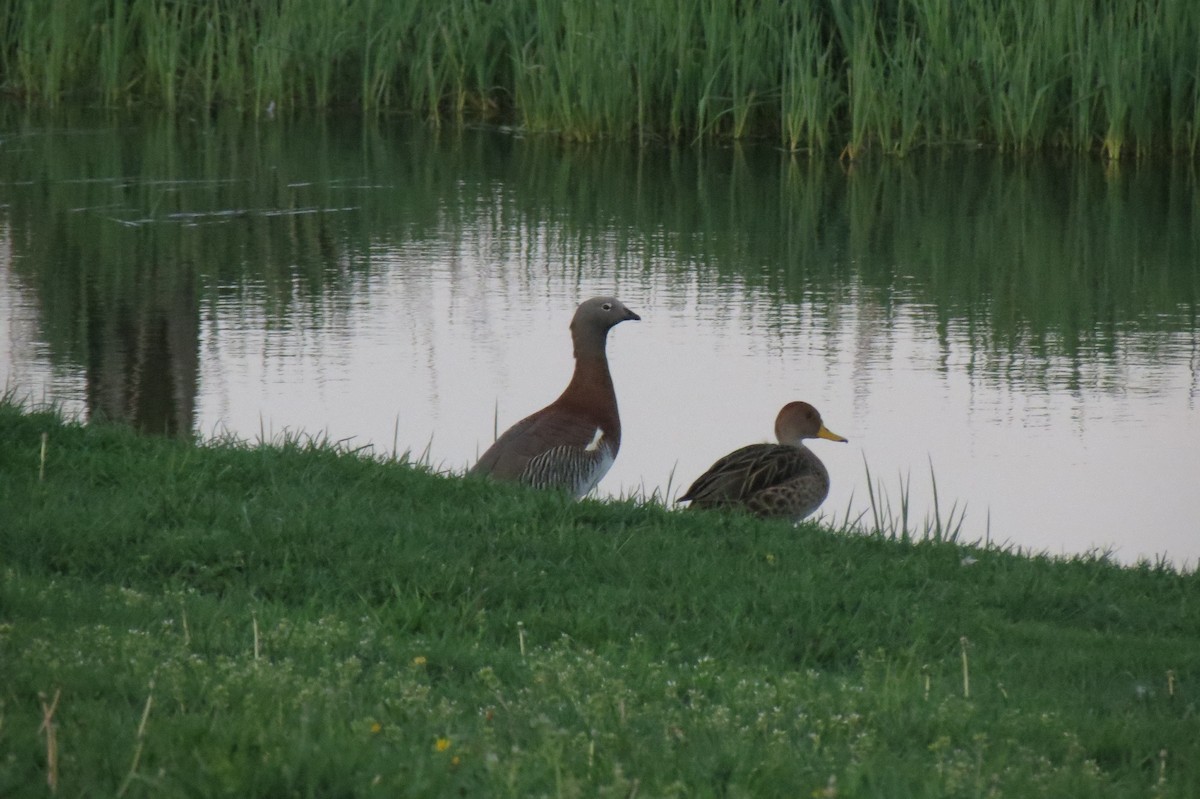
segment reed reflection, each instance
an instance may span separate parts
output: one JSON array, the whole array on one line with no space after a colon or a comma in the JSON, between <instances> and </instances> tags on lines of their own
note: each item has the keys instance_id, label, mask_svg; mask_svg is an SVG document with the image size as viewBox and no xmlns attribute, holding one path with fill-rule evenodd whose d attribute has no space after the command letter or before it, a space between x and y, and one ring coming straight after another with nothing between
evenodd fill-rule
<instances>
[{"instance_id":1,"label":"reed reflection","mask_svg":"<svg viewBox=\"0 0 1200 799\"><path fill-rule=\"evenodd\" d=\"M1134 168L1116 176L1087 164L952 155L857 166L847 174L836 164L783 158L771 149L694 150L605 147L570 149L548 140L521 141L480 131L440 136L418 128L335 128L319 123L288 128L231 123L183 130L165 119L124 126L34 129L8 139L1 173L18 269L38 290L54 357L111 371L147 338L153 317L176 353L204 303L252 284L273 320L322 307L304 298L346 289L348 273L371 274L373 250L479 235L502 245L514 290L535 292L540 276L520 255L546 251L564 264L591 262L615 280L643 277L663 284L686 275L714 293L732 286L770 300L773 309L760 322L770 331L787 329L792 308L809 303L811 312L826 316L849 303L870 303L880 332L903 304L921 311L930 332L948 349L952 332L968 339L973 355L966 368L1002 383L1055 382L1072 391L1093 365L1115 357L1124 332L1190 332L1200 280L1191 254L1200 249L1195 184L1179 172ZM666 274L645 275L650 262L669 265ZM1047 370L1048 359L1060 357L1072 368ZM105 357L103 330L116 342ZM417 262L410 279L425 279Z\"/></svg>"}]
</instances>

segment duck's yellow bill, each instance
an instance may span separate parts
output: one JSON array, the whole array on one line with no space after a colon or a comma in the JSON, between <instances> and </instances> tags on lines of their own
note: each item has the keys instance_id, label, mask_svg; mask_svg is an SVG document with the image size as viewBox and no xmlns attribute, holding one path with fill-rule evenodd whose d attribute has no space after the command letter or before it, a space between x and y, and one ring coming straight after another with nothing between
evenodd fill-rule
<instances>
[{"instance_id":1,"label":"duck's yellow bill","mask_svg":"<svg viewBox=\"0 0 1200 799\"><path fill-rule=\"evenodd\" d=\"M847 439L831 431L822 424L818 432L817 437L838 442L847 443Z\"/></svg>"}]
</instances>

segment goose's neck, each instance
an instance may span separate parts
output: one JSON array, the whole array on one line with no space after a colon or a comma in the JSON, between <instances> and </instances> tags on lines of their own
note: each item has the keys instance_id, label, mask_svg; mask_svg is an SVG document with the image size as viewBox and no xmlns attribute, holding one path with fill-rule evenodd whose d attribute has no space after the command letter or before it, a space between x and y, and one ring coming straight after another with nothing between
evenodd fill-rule
<instances>
[{"instance_id":1,"label":"goose's neck","mask_svg":"<svg viewBox=\"0 0 1200 799\"><path fill-rule=\"evenodd\" d=\"M602 405L616 407L615 391L605 355L602 351L598 356L594 355L576 356L575 365L571 380L559 401L571 404Z\"/></svg>"}]
</instances>

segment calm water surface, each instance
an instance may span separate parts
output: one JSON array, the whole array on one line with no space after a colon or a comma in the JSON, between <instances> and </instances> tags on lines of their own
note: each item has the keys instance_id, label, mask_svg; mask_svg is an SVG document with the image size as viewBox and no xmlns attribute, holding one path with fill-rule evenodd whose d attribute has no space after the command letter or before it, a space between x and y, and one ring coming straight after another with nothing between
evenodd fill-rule
<instances>
[{"instance_id":1,"label":"calm water surface","mask_svg":"<svg viewBox=\"0 0 1200 799\"><path fill-rule=\"evenodd\" d=\"M567 323L581 297L615 292L644 318L613 330L609 350L625 428L621 453L599 494L675 496L721 453L771 437L775 411L789 399L808 399L851 444L813 443L834 477L826 518L858 518L870 507L867 470L898 516L906 484L911 526L933 514L932 467L942 515L964 512L963 535L1058 554L1110 548L1122 562L1162 556L1190 568L1200 556L1200 342L1200 206L1195 175L1167 165L1108 168L1093 161L1014 160L960 154L856 165L792 160L768 147L681 149L580 148L486 131L434 132L417 127L318 122L256 125L77 120L40 125L12 116L0 128L0 385L81 414L123 419L148 432L269 437L299 430L387 453L410 450L446 470L464 470L502 428L557 396L572 369Z\"/></svg>"}]
</instances>

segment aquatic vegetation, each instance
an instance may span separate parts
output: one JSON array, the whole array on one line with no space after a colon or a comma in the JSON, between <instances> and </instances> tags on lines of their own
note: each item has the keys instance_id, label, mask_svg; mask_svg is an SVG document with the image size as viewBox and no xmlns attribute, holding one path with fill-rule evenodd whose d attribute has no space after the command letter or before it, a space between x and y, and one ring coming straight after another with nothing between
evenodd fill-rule
<instances>
[{"instance_id":1,"label":"aquatic vegetation","mask_svg":"<svg viewBox=\"0 0 1200 799\"><path fill-rule=\"evenodd\" d=\"M565 4L548 0L496 3L474 0L432 6L416 0L386 3L297 0L263 5L228 2L64 0L54 3L10 2L0 14L0 73L5 91L36 106L99 102L111 107L145 103L179 112L232 107L259 117L300 108L356 108L369 113L409 111L433 120L487 120L581 140L771 138L789 150L834 151L853 158L872 149L901 156L919 147L949 143L980 143L1015 152L1049 148L1098 151L1111 160L1160 150L1195 154L1200 135L1200 87L1195 42L1200 40L1200 6L1176 0L1100 1L1088 4L865 0L852 3L702 3L668 0L630 15L620 3Z\"/></svg>"}]
</instances>

